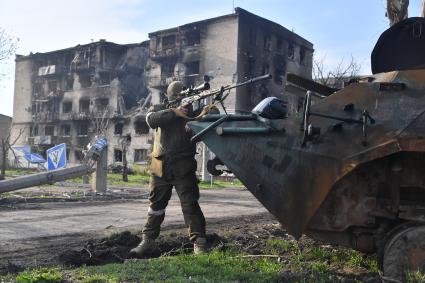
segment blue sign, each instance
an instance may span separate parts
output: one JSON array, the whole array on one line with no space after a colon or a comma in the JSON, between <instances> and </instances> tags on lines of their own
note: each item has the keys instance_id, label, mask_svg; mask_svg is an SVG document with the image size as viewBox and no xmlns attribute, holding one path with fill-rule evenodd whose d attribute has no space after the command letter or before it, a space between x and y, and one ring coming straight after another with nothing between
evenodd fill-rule
<instances>
[{"instance_id":1,"label":"blue sign","mask_svg":"<svg viewBox=\"0 0 425 283\"><path fill-rule=\"evenodd\" d=\"M106 138L100 138L96 140L93 146L97 151L101 151L106 147L107 143L107 142Z\"/></svg>"},{"instance_id":2,"label":"blue sign","mask_svg":"<svg viewBox=\"0 0 425 283\"><path fill-rule=\"evenodd\" d=\"M34 153L33 154L29 153L30 154L26 154L25 153L24 158L31 163L45 163L46 161L40 154Z\"/></svg>"},{"instance_id":3,"label":"blue sign","mask_svg":"<svg viewBox=\"0 0 425 283\"><path fill-rule=\"evenodd\" d=\"M24 154L30 154L31 152L31 147L27 146L22 146L20 147L13 147L13 149L23 153Z\"/></svg>"},{"instance_id":4,"label":"blue sign","mask_svg":"<svg viewBox=\"0 0 425 283\"><path fill-rule=\"evenodd\" d=\"M53 170L65 167L67 162L66 155L66 144L62 143L47 150L48 171Z\"/></svg>"}]
</instances>

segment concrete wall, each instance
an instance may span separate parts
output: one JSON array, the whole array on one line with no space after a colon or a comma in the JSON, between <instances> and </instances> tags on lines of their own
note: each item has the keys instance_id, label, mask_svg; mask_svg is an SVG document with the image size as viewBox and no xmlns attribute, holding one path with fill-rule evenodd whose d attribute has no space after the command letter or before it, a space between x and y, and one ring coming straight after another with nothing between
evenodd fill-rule
<instances>
[{"instance_id":1,"label":"concrete wall","mask_svg":"<svg viewBox=\"0 0 425 283\"><path fill-rule=\"evenodd\" d=\"M297 112L298 104L298 98L292 94L285 92L286 78L286 74L290 72L300 75L307 78L311 78L313 47L311 43L292 32L277 24L241 10L239 14L238 61L238 72L239 80L243 80L268 73L272 75L272 79L262 83L239 88L237 91L237 104L238 110L249 111L263 99L269 96L274 96L287 101L291 113ZM302 50L303 53L302 60L300 56Z\"/></svg>"},{"instance_id":2,"label":"concrete wall","mask_svg":"<svg viewBox=\"0 0 425 283\"><path fill-rule=\"evenodd\" d=\"M204 73L211 77L210 88L219 88L235 82L237 75L237 60L238 48L237 44L238 32L238 20L236 16L232 17L225 17L209 23L206 28L206 35L202 43L204 47L203 59L204 65ZM233 89L225 102L225 106L230 113L234 113L236 109L236 99L235 92Z\"/></svg>"},{"instance_id":3,"label":"concrete wall","mask_svg":"<svg viewBox=\"0 0 425 283\"><path fill-rule=\"evenodd\" d=\"M6 141L6 140L8 137L9 136L12 119L11 117L4 115L0 114L0 167L2 164L3 156L4 152L3 152L1 147L2 145L2 140Z\"/></svg>"}]
</instances>

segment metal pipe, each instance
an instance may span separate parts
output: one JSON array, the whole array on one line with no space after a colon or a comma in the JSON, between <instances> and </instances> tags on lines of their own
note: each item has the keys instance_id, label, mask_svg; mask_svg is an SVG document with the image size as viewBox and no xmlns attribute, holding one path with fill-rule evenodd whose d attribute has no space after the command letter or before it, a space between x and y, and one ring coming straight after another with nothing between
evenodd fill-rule
<instances>
[{"instance_id":1,"label":"metal pipe","mask_svg":"<svg viewBox=\"0 0 425 283\"><path fill-rule=\"evenodd\" d=\"M349 123L362 124L363 124L362 120L355 119L349 118L344 118L331 115L323 114L314 112L310 112L310 116L314 116L326 118L341 121Z\"/></svg>"},{"instance_id":2,"label":"metal pipe","mask_svg":"<svg viewBox=\"0 0 425 283\"><path fill-rule=\"evenodd\" d=\"M56 182L61 181L72 178L79 177L91 173L93 170L91 166L87 164L77 166L68 168L60 169L53 171L34 174L23 176L8 180L0 181L0 193L8 192L24 188L36 186L46 184L52 184Z\"/></svg>"},{"instance_id":3,"label":"metal pipe","mask_svg":"<svg viewBox=\"0 0 425 283\"><path fill-rule=\"evenodd\" d=\"M216 130L217 135L234 134L260 134L269 133L273 131L274 130L270 128L260 127L248 127L242 128L222 127L218 127Z\"/></svg>"},{"instance_id":4,"label":"metal pipe","mask_svg":"<svg viewBox=\"0 0 425 283\"><path fill-rule=\"evenodd\" d=\"M229 116L228 115L224 115L219 119L209 125L194 136L191 139L192 142L197 142L200 138L202 136L208 131L213 128L214 128L220 124L226 121L227 120Z\"/></svg>"},{"instance_id":5,"label":"metal pipe","mask_svg":"<svg viewBox=\"0 0 425 283\"><path fill-rule=\"evenodd\" d=\"M226 120L231 121L245 121L254 120L256 119L256 115L252 114L240 114L232 115L214 114L208 114L201 119L201 122L210 122L215 121L221 118L222 117L226 116L229 118Z\"/></svg>"}]
</instances>

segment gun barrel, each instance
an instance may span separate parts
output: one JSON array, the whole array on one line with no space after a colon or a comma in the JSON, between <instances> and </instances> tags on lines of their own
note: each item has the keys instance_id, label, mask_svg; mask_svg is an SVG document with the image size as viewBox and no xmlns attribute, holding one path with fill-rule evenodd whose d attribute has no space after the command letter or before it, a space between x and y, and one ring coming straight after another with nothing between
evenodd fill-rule
<instances>
[{"instance_id":1,"label":"gun barrel","mask_svg":"<svg viewBox=\"0 0 425 283\"><path fill-rule=\"evenodd\" d=\"M258 76L240 83L235 84L228 87L230 88L227 89L230 89L254 83L265 80L271 79L272 77L272 75L270 74L264 74L266 75Z\"/></svg>"},{"instance_id":2,"label":"gun barrel","mask_svg":"<svg viewBox=\"0 0 425 283\"><path fill-rule=\"evenodd\" d=\"M217 96L221 97L216 100L224 100L225 97L222 97L220 95L225 91L242 86L254 83L265 80L271 79L273 77L269 74L266 74L261 76L255 77L253 78L240 83L236 83L231 85L224 86L220 88L211 90L210 87L209 83L207 82L200 86L195 89L197 89L203 86L207 85L205 89L201 91L194 92L194 89L191 90L196 94L181 99L181 104L179 105L187 105L199 100L204 99L208 97L213 96L217 98Z\"/></svg>"}]
</instances>

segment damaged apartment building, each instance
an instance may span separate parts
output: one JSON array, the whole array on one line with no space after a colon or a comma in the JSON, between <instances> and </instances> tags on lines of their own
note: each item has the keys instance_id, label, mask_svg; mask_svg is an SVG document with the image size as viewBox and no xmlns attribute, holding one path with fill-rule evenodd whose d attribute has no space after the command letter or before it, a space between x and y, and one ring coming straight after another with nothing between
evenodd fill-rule
<instances>
[{"instance_id":1,"label":"damaged apartment building","mask_svg":"<svg viewBox=\"0 0 425 283\"><path fill-rule=\"evenodd\" d=\"M236 8L235 13L155 32L149 34L150 56L146 67L147 83L155 103L159 102L161 94L172 80L181 80L188 86L201 84L205 75L209 75L211 87L215 88L269 73L273 76L272 80L259 84L246 86L232 90L232 94L228 96L225 106L230 113L250 111L254 106L264 98L270 96L274 96L287 100L293 111L298 104L298 97L285 92L286 74L293 73L306 78L311 78L312 66L313 44L278 24L260 17L240 8Z\"/></svg>"},{"instance_id":2,"label":"damaged apartment building","mask_svg":"<svg viewBox=\"0 0 425 283\"><path fill-rule=\"evenodd\" d=\"M108 155L111 162L122 160L122 148L121 144L122 136L128 134L132 135L132 146L127 153L132 156L129 161L145 161L149 147L149 129L144 120L140 121L124 114L133 107L137 107L140 100L146 97L147 90L143 76L148 54L148 47L146 43L124 45L120 45L102 40L101 41L62 50L45 53L39 53L16 57L13 133L16 137L21 132L23 133L15 145L22 146L31 146L33 152L45 153L46 149L61 143L67 143L67 155L69 163L77 163L82 160L85 148L95 135L107 135L109 143Z\"/></svg>"},{"instance_id":3,"label":"damaged apartment building","mask_svg":"<svg viewBox=\"0 0 425 283\"><path fill-rule=\"evenodd\" d=\"M234 13L150 33L149 40L140 44L122 45L101 41L57 51L16 57L16 67L13 130L16 134L21 128L26 132L16 144L20 146L31 145L38 153L58 143L67 143L70 163L77 163L82 157L82 151L97 133L106 134L109 143L108 164L121 162L123 152L121 144L123 136L131 135L131 142L126 156L129 163L146 161L152 142L145 120L146 106L162 102L166 88L171 81L182 80L187 87L202 84L204 75L209 75L211 87L215 88L269 73L274 77L270 81L234 89L225 101L226 110L230 113L248 112L265 97L275 96L287 101L293 113L298 109L298 97L286 91L286 73L293 73L311 79L313 44L278 24L236 7Z\"/></svg>"}]
</instances>

